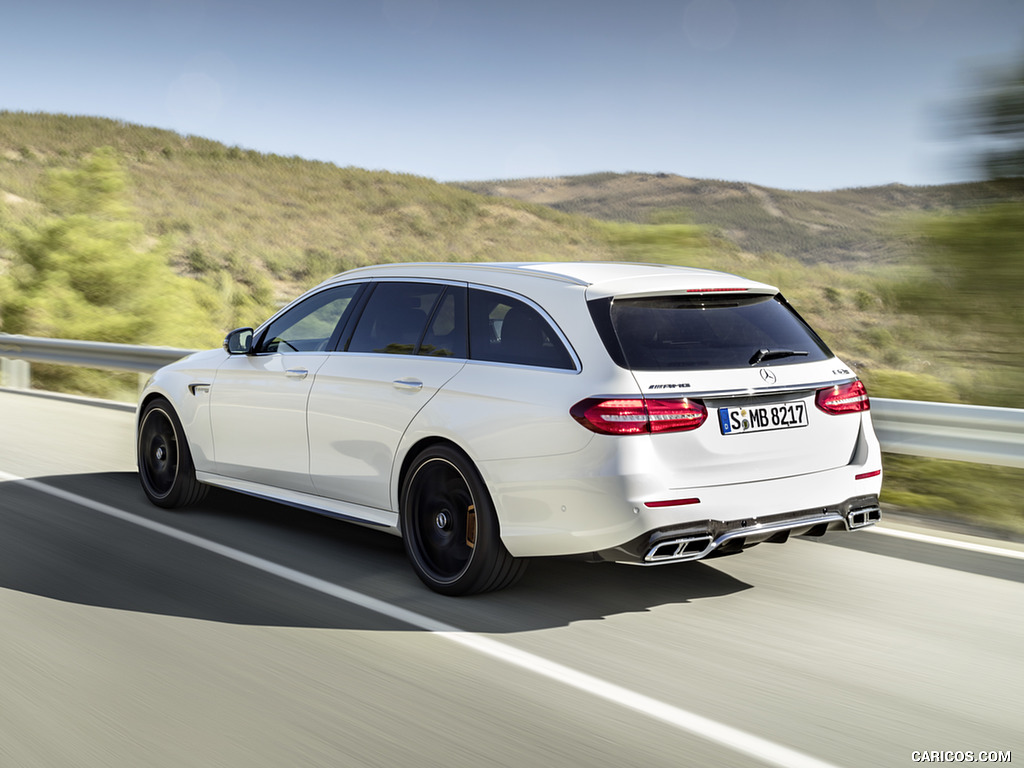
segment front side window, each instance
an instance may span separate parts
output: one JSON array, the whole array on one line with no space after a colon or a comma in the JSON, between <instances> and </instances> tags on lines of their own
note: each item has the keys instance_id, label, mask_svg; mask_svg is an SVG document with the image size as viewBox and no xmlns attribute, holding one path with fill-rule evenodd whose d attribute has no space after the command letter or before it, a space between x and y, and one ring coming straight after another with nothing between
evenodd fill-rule
<instances>
[{"instance_id":1,"label":"front side window","mask_svg":"<svg viewBox=\"0 0 1024 768\"><path fill-rule=\"evenodd\" d=\"M610 324L628 367L635 370L706 370L750 367L763 361L781 365L828 359L832 355L825 345L779 296L759 295L698 295L694 296L668 296L616 299L610 303ZM596 322L602 311L592 307ZM605 338L606 346L616 356L609 343L611 339Z\"/></svg>"},{"instance_id":2,"label":"front side window","mask_svg":"<svg viewBox=\"0 0 1024 768\"><path fill-rule=\"evenodd\" d=\"M359 319L347 348L349 352L389 354L416 354L439 299L445 289L444 285L437 284L402 282L381 282L376 286Z\"/></svg>"},{"instance_id":3,"label":"front side window","mask_svg":"<svg viewBox=\"0 0 1024 768\"><path fill-rule=\"evenodd\" d=\"M361 284L350 284L324 290L306 299L277 318L268 326L255 350L256 353L286 353L326 351L336 330L340 329L352 306L352 301L360 288Z\"/></svg>"},{"instance_id":4,"label":"front side window","mask_svg":"<svg viewBox=\"0 0 1024 768\"><path fill-rule=\"evenodd\" d=\"M572 357L551 325L539 312L524 301L499 293L477 289L470 289L470 357L475 360L573 370L575 366Z\"/></svg>"}]
</instances>

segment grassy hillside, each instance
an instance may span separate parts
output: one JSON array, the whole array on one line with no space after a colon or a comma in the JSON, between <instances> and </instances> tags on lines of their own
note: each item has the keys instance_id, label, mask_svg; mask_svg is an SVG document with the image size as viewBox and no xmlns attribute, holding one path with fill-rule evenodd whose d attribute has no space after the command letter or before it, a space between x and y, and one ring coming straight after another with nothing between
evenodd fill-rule
<instances>
[{"instance_id":1,"label":"grassy hillside","mask_svg":"<svg viewBox=\"0 0 1024 768\"><path fill-rule=\"evenodd\" d=\"M419 177L364 170L247 151L199 138L104 119L0 112L0 204L11 218L24 219L38 212L39 183L48 169L71 166L98 147L113 147L129 177L129 201L149 234L169 240L172 261L182 272L196 275L223 268L256 290L270 290L279 301L328 275L367 263L416 260L603 259L611 255L593 222L542 206L485 197Z\"/></svg>"},{"instance_id":2,"label":"grassy hillside","mask_svg":"<svg viewBox=\"0 0 1024 768\"><path fill-rule=\"evenodd\" d=\"M131 259L164 260L194 291L167 280L161 306L142 304L165 325L138 340L190 347L198 337L213 345L231 326L257 324L280 303L335 272L367 263L422 260L638 260L722 269L778 285L840 356L856 367L874 396L1016 405L1019 390L1007 391L1000 368L1006 356L978 331L951 332L901 310L894 287L921 273L910 258L916 245L910 215L953 210L1007 194L1006 188L983 184L930 188L888 187L820 193L782 191L738 183L693 180L664 175L602 174L572 178L447 185L414 176L370 171L253 152L196 137L96 118L0 112L0 307L25 252L75 233L75 249L49 261L70 266L100 238L120 249L103 268L122 274ZM967 505L1004 525L1024 528L1024 472L893 457L885 489L888 501L955 515ZM81 179L98 157L117 166L108 172L124 181L121 199L108 204L120 220L106 221L107 213L67 218L53 180ZM133 380L36 366L44 384L90 393L131 392ZM68 280L40 281L18 312L29 317L32 302L49 303L52 284L67 290ZM107 308L90 306L90 323L105 327L105 314L133 304L118 301ZM58 328L50 323L44 335L76 337L81 321ZM85 301L82 297L65 295L53 318ZM189 322L181 320L184 299L168 298L189 296Z\"/></svg>"},{"instance_id":3,"label":"grassy hillside","mask_svg":"<svg viewBox=\"0 0 1024 768\"><path fill-rule=\"evenodd\" d=\"M258 323L274 306L331 274L362 264L411 260L622 259L687 264L735 272L778 285L842 356L858 367L878 395L978 402L994 369L983 342L968 338L952 345L947 333L897 309L892 286L913 273L906 256L914 243L906 234L907 212L966 206L995 192L986 184L945 188L884 188L823 193L787 192L737 183L700 181L665 175L603 174L570 178L448 185L413 176L361 170L243 150L198 137L97 118L0 112L0 225L31 222L55 213L45 199L45 182L56 170L75 167L101 147L112 147L126 178L126 204L147 236L160 244L178 273L208 283L237 310L217 316L207 338L215 339L232 325ZM0 236L0 268L11 258L11 239Z\"/></svg>"},{"instance_id":4,"label":"grassy hillside","mask_svg":"<svg viewBox=\"0 0 1024 768\"><path fill-rule=\"evenodd\" d=\"M852 267L874 267L905 262L912 255L912 244L906 236L907 222L915 214L948 212L1009 195L1024 199L1024 186L989 182L923 187L893 185L822 192L778 190L745 183L686 178L670 174L604 173L564 178L528 179L462 183L461 188L487 195L543 204L564 212L579 213L602 220L643 224L689 221L706 228L742 250L754 253L780 253L811 264L829 263Z\"/></svg>"}]
</instances>

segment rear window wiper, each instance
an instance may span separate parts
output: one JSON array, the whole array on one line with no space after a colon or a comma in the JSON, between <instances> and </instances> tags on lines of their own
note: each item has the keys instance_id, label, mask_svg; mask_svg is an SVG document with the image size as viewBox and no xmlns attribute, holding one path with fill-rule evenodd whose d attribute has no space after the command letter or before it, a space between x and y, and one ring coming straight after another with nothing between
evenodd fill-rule
<instances>
[{"instance_id":1,"label":"rear window wiper","mask_svg":"<svg viewBox=\"0 0 1024 768\"><path fill-rule=\"evenodd\" d=\"M796 356L807 356L809 353L805 350L775 349L761 348L755 352L749 361L749 365L755 365L763 361L779 359Z\"/></svg>"}]
</instances>

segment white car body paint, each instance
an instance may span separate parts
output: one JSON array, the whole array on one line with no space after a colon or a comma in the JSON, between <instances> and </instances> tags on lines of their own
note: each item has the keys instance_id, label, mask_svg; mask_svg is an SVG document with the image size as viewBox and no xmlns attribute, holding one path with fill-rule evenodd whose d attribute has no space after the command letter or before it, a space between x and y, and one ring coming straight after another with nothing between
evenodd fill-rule
<instances>
[{"instance_id":1,"label":"white car body paint","mask_svg":"<svg viewBox=\"0 0 1024 768\"><path fill-rule=\"evenodd\" d=\"M838 358L724 370L632 371L612 361L588 308L587 300L743 289L749 294L777 294L776 288L722 273L647 265L541 264L408 264L364 268L344 273L312 290L277 315L327 287L350 282L393 281L433 282L510 293L540 308L573 357L573 370L460 359L336 351L235 355L219 350L199 353L157 371L141 398L159 394L171 401L184 427L199 480L335 515L400 534L398 517L403 465L426 442L443 439L460 449L478 470L496 507L502 543L515 557L608 553L656 529L686 528L709 520L771 533L763 518L800 513L808 523L828 509L845 517L851 500L877 496L882 482L880 453L868 410L831 416L814 406L816 390L856 378ZM568 412L576 402L592 398L690 397L705 404L708 419L694 431L635 435L596 434L577 423ZM799 402L806 409L807 426L746 434L722 434L717 415L719 407Z\"/></svg>"}]
</instances>

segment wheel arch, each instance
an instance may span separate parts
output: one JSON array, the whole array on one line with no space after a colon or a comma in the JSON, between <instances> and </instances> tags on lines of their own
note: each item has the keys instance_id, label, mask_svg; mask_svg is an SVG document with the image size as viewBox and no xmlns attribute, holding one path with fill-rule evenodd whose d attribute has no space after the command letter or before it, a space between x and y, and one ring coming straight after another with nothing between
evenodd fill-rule
<instances>
[{"instance_id":1,"label":"wheel arch","mask_svg":"<svg viewBox=\"0 0 1024 768\"><path fill-rule=\"evenodd\" d=\"M399 512L398 526L409 561L420 579L431 589L445 595L465 595L503 589L517 582L525 571L528 560L511 556L502 540L500 522L490 489L476 463L464 449L452 440L438 436L426 436L411 444L402 461L398 476L400 480L399 499L408 496L411 504ZM429 467L424 473L428 479L421 482L418 467ZM425 452L429 452L422 463L415 460ZM404 531L406 522L410 524L409 531Z\"/></svg>"},{"instance_id":2,"label":"wheel arch","mask_svg":"<svg viewBox=\"0 0 1024 768\"><path fill-rule=\"evenodd\" d=\"M141 426L142 417L149 405L157 399L161 399L168 403L173 411L174 407L169 397L164 393L158 390L151 390L144 395L140 400L137 407L135 417L135 441L137 442L139 438L139 430Z\"/></svg>"},{"instance_id":3,"label":"wheel arch","mask_svg":"<svg viewBox=\"0 0 1024 768\"><path fill-rule=\"evenodd\" d=\"M173 404L168 396L163 392L156 390L152 390L144 395L140 401L137 408L136 422L142 414L150 403L157 399L162 399L168 402L173 409Z\"/></svg>"},{"instance_id":4,"label":"wheel arch","mask_svg":"<svg viewBox=\"0 0 1024 768\"><path fill-rule=\"evenodd\" d=\"M403 456L395 481L393 495L394 510L400 512L402 490L409 472L416 457L424 450L430 447L441 445L447 446L458 452L478 474L485 489L493 502L488 485L478 465L464 448L449 438L438 435L433 435L420 438L410 446ZM499 535L500 533L500 518L499 520Z\"/></svg>"}]
</instances>

